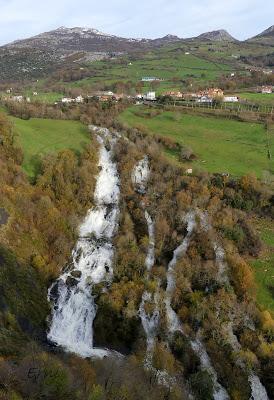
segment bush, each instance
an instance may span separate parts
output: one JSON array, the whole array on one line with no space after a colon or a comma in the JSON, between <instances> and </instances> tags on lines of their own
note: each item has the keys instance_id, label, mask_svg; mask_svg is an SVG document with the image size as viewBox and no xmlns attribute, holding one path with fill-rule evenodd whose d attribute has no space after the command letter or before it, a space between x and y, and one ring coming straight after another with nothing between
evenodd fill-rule
<instances>
[{"instance_id":1,"label":"bush","mask_svg":"<svg viewBox=\"0 0 274 400\"><path fill-rule=\"evenodd\" d=\"M195 374L192 375L190 379L190 384L193 391L197 397L195 397L199 400L212 400L213 396L213 389L214 389L212 380L210 374L206 371L200 371Z\"/></svg>"}]
</instances>

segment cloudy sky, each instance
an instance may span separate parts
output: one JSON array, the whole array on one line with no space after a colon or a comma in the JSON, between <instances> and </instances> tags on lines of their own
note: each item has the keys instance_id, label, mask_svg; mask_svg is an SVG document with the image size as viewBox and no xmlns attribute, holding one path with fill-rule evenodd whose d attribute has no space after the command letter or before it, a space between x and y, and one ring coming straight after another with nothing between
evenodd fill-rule
<instances>
[{"instance_id":1,"label":"cloudy sky","mask_svg":"<svg viewBox=\"0 0 274 400\"><path fill-rule=\"evenodd\" d=\"M27 37L62 26L72 27L81 26L96 28L107 33L128 37L146 37L151 38L160 37L170 33L183 37L195 36L206 31L223 28L228 30L231 34L240 39L251 37L274 24L274 0L256 0L114 0L47 0L43 1L35 0L0 0L0 45L16 39Z\"/></svg>"}]
</instances>

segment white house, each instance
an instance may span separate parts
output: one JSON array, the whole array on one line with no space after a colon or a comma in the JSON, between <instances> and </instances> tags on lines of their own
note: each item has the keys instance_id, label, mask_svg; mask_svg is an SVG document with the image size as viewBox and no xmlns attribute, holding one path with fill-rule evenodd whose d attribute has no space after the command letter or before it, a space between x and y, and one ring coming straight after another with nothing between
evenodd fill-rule
<instances>
[{"instance_id":1,"label":"white house","mask_svg":"<svg viewBox=\"0 0 274 400\"><path fill-rule=\"evenodd\" d=\"M24 101L24 97L20 95L18 96L13 96L11 100L16 102L20 102L19 103Z\"/></svg>"},{"instance_id":2,"label":"white house","mask_svg":"<svg viewBox=\"0 0 274 400\"><path fill-rule=\"evenodd\" d=\"M156 93L151 91L152 92L149 92L145 94L144 94L143 98L145 99L143 100L154 101L156 100Z\"/></svg>"},{"instance_id":3,"label":"white house","mask_svg":"<svg viewBox=\"0 0 274 400\"><path fill-rule=\"evenodd\" d=\"M73 103L75 100L71 98L62 98L62 103L66 104Z\"/></svg>"},{"instance_id":4,"label":"white house","mask_svg":"<svg viewBox=\"0 0 274 400\"><path fill-rule=\"evenodd\" d=\"M227 103L232 103L239 102L239 97L235 96L224 96L224 97L223 101Z\"/></svg>"},{"instance_id":5,"label":"white house","mask_svg":"<svg viewBox=\"0 0 274 400\"><path fill-rule=\"evenodd\" d=\"M144 82L149 82L158 81L161 79L154 77L143 77L142 80Z\"/></svg>"},{"instance_id":6,"label":"white house","mask_svg":"<svg viewBox=\"0 0 274 400\"><path fill-rule=\"evenodd\" d=\"M81 96L76 97L75 102L78 103L83 103L84 101L84 100L83 96L79 95Z\"/></svg>"},{"instance_id":7,"label":"white house","mask_svg":"<svg viewBox=\"0 0 274 400\"><path fill-rule=\"evenodd\" d=\"M213 98L208 96L202 96L196 100L198 101L196 102L201 103L211 103L213 102Z\"/></svg>"},{"instance_id":8,"label":"white house","mask_svg":"<svg viewBox=\"0 0 274 400\"><path fill-rule=\"evenodd\" d=\"M261 91L262 94L270 94L274 91L273 90L272 86L262 86Z\"/></svg>"}]
</instances>

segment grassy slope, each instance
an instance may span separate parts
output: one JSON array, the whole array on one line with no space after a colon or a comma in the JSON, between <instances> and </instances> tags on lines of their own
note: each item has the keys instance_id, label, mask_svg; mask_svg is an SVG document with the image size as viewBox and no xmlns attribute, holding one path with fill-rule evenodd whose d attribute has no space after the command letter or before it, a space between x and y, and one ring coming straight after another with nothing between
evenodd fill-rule
<instances>
[{"instance_id":1,"label":"grassy slope","mask_svg":"<svg viewBox=\"0 0 274 400\"><path fill-rule=\"evenodd\" d=\"M24 153L24 158L23 167L27 174L31 177L35 176L36 164L36 158L45 154L59 151L63 149L71 149L75 151L81 151L84 147L85 144L89 142L89 136L86 127L79 122L70 121L39 119L22 120L17 118L11 117L12 122L14 123L20 145L22 146Z\"/></svg>"},{"instance_id":2,"label":"grassy slope","mask_svg":"<svg viewBox=\"0 0 274 400\"><path fill-rule=\"evenodd\" d=\"M255 273L257 285L257 295L258 303L264 308L272 310L274 313L274 229L273 225L270 220L265 220L261 219L254 222L257 228L263 242L265 246L265 250L263 254L260 259L252 262L252 266Z\"/></svg>"},{"instance_id":3,"label":"grassy slope","mask_svg":"<svg viewBox=\"0 0 274 400\"><path fill-rule=\"evenodd\" d=\"M173 138L177 142L190 146L198 157L197 161L193 163L193 166L212 172L228 172L233 175L237 176L254 172L260 177L263 171L270 169L270 164L267 158L266 145L266 135L263 126L259 124L246 123L223 119L203 117L173 113L174 112L165 112L158 116L149 119L136 116L133 111L137 109L137 107L128 109L121 115L120 119L131 126L142 125L148 128L151 133L155 133ZM272 151L274 154L274 140L272 140Z\"/></svg>"},{"instance_id":4,"label":"grassy slope","mask_svg":"<svg viewBox=\"0 0 274 400\"><path fill-rule=\"evenodd\" d=\"M146 76L153 76L164 80L157 89L157 92L160 93L166 90L177 89L181 87L181 84L172 81L173 78L181 79L185 79L189 77L195 78L197 82L201 82L215 79L222 74L232 70L232 66L221 63L207 60L198 56L192 54L186 55L181 51L178 53L161 50L157 54L151 53L146 54L142 59L134 61L129 65L129 59L124 58L124 64L117 63L117 60L109 61L103 61L92 63L91 68L99 75L93 78L88 78L68 85L68 86L81 87L88 85L93 85L99 82L110 84L119 81L126 81L130 80L136 83ZM149 89L151 85L145 84L144 91Z\"/></svg>"},{"instance_id":5,"label":"grassy slope","mask_svg":"<svg viewBox=\"0 0 274 400\"><path fill-rule=\"evenodd\" d=\"M207 85L223 74L228 75L232 72L237 72L241 74L247 74L246 65L242 63L240 59L234 58L234 56L264 55L273 52L273 47L249 43L231 43L211 42L192 40L176 43L157 49L134 55L134 58L126 57L111 60L94 62L87 65L96 76L71 83L67 83L67 87L81 87L85 88L85 86L96 87L97 83L110 84L119 81L126 81L130 80L136 83L144 76L153 76L164 79L164 80L157 89L158 94L168 90L182 89L185 85L182 81L188 78L194 79L195 84ZM150 84L146 84L143 90L150 88ZM188 55L184 54L187 52L191 53ZM131 61L132 65L128 65ZM177 78L174 82L173 78Z\"/></svg>"}]
</instances>

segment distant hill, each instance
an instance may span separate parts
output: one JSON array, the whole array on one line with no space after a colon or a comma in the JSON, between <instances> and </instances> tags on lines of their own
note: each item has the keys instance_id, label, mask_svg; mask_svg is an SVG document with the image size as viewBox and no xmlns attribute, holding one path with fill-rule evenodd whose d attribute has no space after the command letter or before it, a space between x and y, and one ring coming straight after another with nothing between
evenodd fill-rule
<instances>
[{"instance_id":1,"label":"distant hill","mask_svg":"<svg viewBox=\"0 0 274 400\"><path fill-rule=\"evenodd\" d=\"M254 37L267 37L271 36L274 37L274 25L265 30L261 33Z\"/></svg>"},{"instance_id":2,"label":"distant hill","mask_svg":"<svg viewBox=\"0 0 274 400\"><path fill-rule=\"evenodd\" d=\"M196 39L205 40L207 40L219 42L224 41L229 42L233 42L237 40L229 34L226 30L220 29L222 30L218 30L204 33L198 36Z\"/></svg>"},{"instance_id":3,"label":"distant hill","mask_svg":"<svg viewBox=\"0 0 274 400\"><path fill-rule=\"evenodd\" d=\"M232 50L239 53L243 47L250 43L251 41L263 46L268 45L271 47L274 45L274 26L268 29L259 35L249 41L242 42L237 40L229 34L226 30L222 29L204 33L195 38L183 39L171 34L165 36L161 38L149 39L126 38L104 33L92 28L75 27L73 28L61 27L54 30L47 32L28 38L16 41L0 47L0 82L8 82L35 79L46 76L60 68L75 66L87 62L118 57L125 54L130 54L141 58L146 51L156 51L174 44L178 47L178 51L193 52L193 45L197 50L199 45L205 42L220 43L234 43L237 49ZM214 57L213 51L209 56ZM229 60L230 64L234 61ZM272 50L270 47L270 54Z\"/></svg>"},{"instance_id":4,"label":"distant hill","mask_svg":"<svg viewBox=\"0 0 274 400\"><path fill-rule=\"evenodd\" d=\"M15 41L4 46L0 47L0 80L8 80L37 77L49 72L66 63L70 63L74 61L92 61L111 57L127 53L145 50L152 48L157 48L181 40L176 36L170 35L157 39L144 39L124 38L104 33L92 28L84 28L78 27L72 28L60 27L60 28L29 38Z\"/></svg>"},{"instance_id":5,"label":"distant hill","mask_svg":"<svg viewBox=\"0 0 274 400\"><path fill-rule=\"evenodd\" d=\"M274 45L274 25L265 30L261 33L255 36L248 40L249 41L254 41L267 44Z\"/></svg>"}]
</instances>

